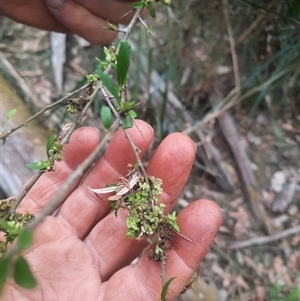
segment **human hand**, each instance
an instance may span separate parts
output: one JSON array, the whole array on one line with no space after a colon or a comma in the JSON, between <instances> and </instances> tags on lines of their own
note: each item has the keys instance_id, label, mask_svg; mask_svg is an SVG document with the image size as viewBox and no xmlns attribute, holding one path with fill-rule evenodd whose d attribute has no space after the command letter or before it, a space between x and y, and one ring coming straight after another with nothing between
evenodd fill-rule
<instances>
[{"instance_id":1,"label":"human hand","mask_svg":"<svg viewBox=\"0 0 300 301\"><path fill-rule=\"evenodd\" d=\"M4 301L21 300L39 301L44 300L100 301L113 300L123 301L160 300L161 287L161 263L148 260L147 252L141 253L147 245L146 241L138 241L126 237L126 210L119 209L117 218L110 210L109 202L98 198L87 187L102 188L128 173L128 163L135 163L135 156L122 130L117 130L104 155L87 176L74 186L56 216L48 216L34 232L34 240L31 248L25 256L39 285L33 290L26 290L19 287L10 279L4 288ZM199 200L191 204L178 215L178 224L182 234L191 239L192 243L177 235L173 238L166 262L166 280L175 277L168 290L168 300L173 300L181 291L207 252L221 224L221 213L219 208L213 201ZM166 205L166 211L170 211L188 178L195 157L195 145L191 139L180 133L174 133L165 138L156 151L147 168L148 174L162 179L164 191L159 200ZM28 194L19 207L18 211L38 214L55 194L59 188L76 168L92 151L100 141L98 130L86 126L74 132L69 144L64 147L64 161L56 164L56 172L46 172ZM141 151L141 156L145 153L153 137L153 129L143 121L136 120L136 126L128 130L136 145ZM141 256L136 263L130 264L137 256Z\"/></svg>"},{"instance_id":2,"label":"human hand","mask_svg":"<svg viewBox=\"0 0 300 301\"><path fill-rule=\"evenodd\" d=\"M94 44L104 44L112 42L116 36L116 32L109 30L103 28L107 26L107 20L116 24L120 23L128 24L134 14L131 13L120 20L121 17L132 10L132 4L137 1L131 0L42 0L0 0L0 13L18 22L42 29L59 32L68 32L79 35Z\"/></svg>"}]
</instances>

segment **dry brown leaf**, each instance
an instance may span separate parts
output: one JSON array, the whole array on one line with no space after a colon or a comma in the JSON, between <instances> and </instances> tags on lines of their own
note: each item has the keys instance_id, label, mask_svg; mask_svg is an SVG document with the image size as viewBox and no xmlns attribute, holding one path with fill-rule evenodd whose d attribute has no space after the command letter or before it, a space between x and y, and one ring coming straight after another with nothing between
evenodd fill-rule
<instances>
[{"instance_id":1,"label":"dry brown leaf","mask_svg":"<svg viewBox=\"0 0 300 301\"><path fill-rule=\"evenodd\" d=\"M300 235L295 235L291 240L290 244L292 245L290 246L295 246L299 244L300 242Z\"/></svg>"},{"instance_id":2,"label":"dry brown leaf","mask_svg":"<svg viewBox=\"0 0 300 301\"><path fill-rule=\"evenodd\" d=\"M194 301L199 300L199 296L201 296L201 300L204 301L215 301L219 300L218 296L218 292L216 288L213 286L206 283L203 279L199 278L194 282L190 290L190 296L189 300Z\"/></svg>"},{"instance_id":3,"label":"dry brown leaf","mask_svg":"<svg viewBox=\"0 0 300 301\"><path fill-rule=\"evenodd\" d=\"M257 296L257 297L256 301L264 301L265 299L265 290L263 286L259 284L257 284L255 285L255 289Z\"/></svg>"},{"instance_id":4,"label":"dry brown leaf","mask_svg":"<svg viewBox=\"0 0 300 301\"><path fill-rule=\"evenodd\" d=\"M249 286L246 282L241 275L238 275L235 279L235 281L238 286L243 288L247 290L249 289Z\"/></svg>"},{"instance_id":5,"label":"dry brown leaf","mask_svg":"<svg viewBox=\"0 0 300 301\"><path fill-rule=\"evenodd\" d=\"M284 271L284 267L282 258L280 256L276 256L274 259L273 264L275 270L277 274L282 274Z\"/></svg>"},{"instance_id":6,"label":"dry brown leaf","mask_svg":"<svg viewBox=\"0 0 300 301\"><path fill-rule=\"evenodd\" d=\"M243 197L239 197L233 200L229 203L232 208L238 208L242 203L243 205Z\"/></svg>"},{"instance_id":7,"label":"dry brown leaf","mask_svg":"<svg viewBox=\"0 0 300 301\"><path fill-rule=\"evenodd\" d=\"M258 268L257 267L257 263L253 260L254 259L247 256L244 256L244 260L247 266L253 268L256 272Z\"/></svg>"},{"instance_id":8,"label":"dry brown leaf","mask_svg":"<svg viewBox=\"0 0 300 301\"><path fill-rule=\"evenodd\" d=\"M214 241L216 245L220 248L224 248L227 247L227 240L223 239L225 238L220 235L217 235Z\"/></svg>"},{"instance_id":9,"label":"dry brown leaf","mask_svg":"<svg viewBox=\"0 0 300 301\"><path fill-rule=\"evenodd\" d=\"M291 271L295 273L300 269L299 264L299 260L300 260L299 256L299 252L293 252L289 257L288 262L288 266Z\"/></svg>"},{"instance_id":10,"label":"dry brown leaf","mask_svg":"<svg viewBox=\"0 0 300 301\"><path fill-rule=\"evenodd\" d=\"M228 234L232 233L231 232L231 230L227 228L227 227L222 225L219 230L219 233Z\"/></svg>"},{"instance_id":11,"label":"dry brown leaf","mask_svg":"<svg viewBox=\"0 0 300 301\"><path fill-rule=\"evenodd\" d=\"M275 275L274 271L275 273L274 269L269 269L267 272L268 278L270 282L270 283L274 284L276 281Z\"/></svg>"},{"instance_id":12,"label":"dry brown leaf","mask_svg":"<svg viewBox=\"0 0 300 301\"><path fill-rule=\"evenodd\" d=\"M232 281L232 275L228 273L225 273L221 276L223 276L223 287L225 288L230 286Z\"/></svg>"},{"instance_id":13,"label":"dry brown leaf","mask_svg":"<svg viewBox=\"0 0 300 301\"><path fill-rule=\"evenodd\" d=\"M237 221L234 226L234 235L239 239L248 231L250 226L249 217L249 213L245 211L241 211L239 212L229 212L229 216L237 220Z\"/></svg>"},{"instance_id":14,"label":"dry brown leaf","mask_svg":"<svg viewBox=\"0 0 300 301\"><path fill-rule=\"evenodd\" d=\"M287 272L284 272L283 275L283 277L285 281L286 286L289 288L291 288L293 284L291 278Z\"/></svg>"},{"instance_id":15,"label":"dry brown leaf","mask_svg":"<svg viewBox=\"0 0 300 301\"><path fill-rule=\"evenodd\" d=\"M289 123L284 123L283 126L284 130L296 133L298 132L297 129L296 129Z\"/></svg>"}]
</instances>

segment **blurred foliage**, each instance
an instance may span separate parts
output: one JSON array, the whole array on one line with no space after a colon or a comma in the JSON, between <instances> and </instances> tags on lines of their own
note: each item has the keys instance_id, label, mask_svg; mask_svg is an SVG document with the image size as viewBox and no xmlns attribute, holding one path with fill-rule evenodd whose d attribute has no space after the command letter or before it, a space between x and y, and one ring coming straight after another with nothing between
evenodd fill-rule
<instances>
[{"instance_id":1,"label":"blurred foliage","mask_svg":"<svg viewBox=\"0 0 300 301\"><path fill-rule=\"evenodd\" d=\"M271 287L269 294L269 300L272 301L298 301L299 299L300 293L299 289L295 286L293 287L291 291L287 292L286 291L284 288L276 284Z\"/></svg>"},{"instance_id":2,"label":"blurred foliage","mask_svg":"<svg viewBox=\"0 0 300 301\"><path fill-rule=\"evenodd\" d=\"M203 118L210 107L208 98L213 83L222 73L221 69L227 67L230 71L226 75L226 94L234 87L234 76L232 68L232 55L230 49L227 27L224 16L222 1L203 1L188 0L184 1L174 1L171 8L157 13L156 22L153 30L158 39L148 39L142 35L135 59L143 54L148 56L148 73L155 69L160 75L160 81L168 83L167 87L172 87L187 110L198 120ZM264 88L243 101L242 106L250 110L252 116L255 116L256 111L261 109L269 111L271 118L282 117L282 113L295 118L300 112L299 102L300 88L300 71L298 67L300 63L300 2L296 0L287 1L281 0L249 1L238 0L229 2L230 21L236 45L236 51L239 64L242 93L245 93L263 83L267 83ZM159 140L163 134L178 128L178 125L169 125L169 129L165 129L165 104L168 92L166 88L166 93L161 95L163 100L161 108L151 107L151 94L147 101L148 106L144 117L157 124ZM134 96L138 95L139 80L137 74Z\"/></svg>"}]
</instances>

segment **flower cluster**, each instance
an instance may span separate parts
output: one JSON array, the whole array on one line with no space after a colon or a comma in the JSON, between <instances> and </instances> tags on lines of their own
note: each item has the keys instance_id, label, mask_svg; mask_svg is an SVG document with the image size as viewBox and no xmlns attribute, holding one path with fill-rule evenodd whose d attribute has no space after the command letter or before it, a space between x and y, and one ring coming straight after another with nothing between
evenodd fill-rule
<instances>
[{"instance_id":1,"label":"flower cluster","mask_svg":"<svg viewBox=\"0 0 300 301\"><path fill-rule=\"evenodd\" d=\"M107 198L110 203L113 210L117 215L117 211L121 208L128 210L128 216L126 222L128 228L126 235L131 238L141 240L139 239L145 238L150 242L156 244L156 255L154 254L153 258L149 255L149 259L160 260L162 252L171 248L169 242L174 237L174 232L179 232L180 230L177 224L176 212L165 215L164 212L165 205L159 202L159 197L162 192L162 180L149 175L147 183L142 173L135 168L125 177L121 177L118 183L113 184L106 188L100 189L91 189L91 191L100 196L101 194L114 193Z\"/></svg>"},{"instance_id":2,"label":"flower cluster","mask_svg":"<svg viewBox=\"0 0 300 301\"><path fill-rule=\"evenodd\" d=\"M15 239L19 234L25 225L33 219L35 215L27 213L23 214L17 212L13 212L9 214L6 220L3 219L8 213L15 199L11 199L9 200L0 200L0 232L4 232L5 241L0 241L0 258L3 258L7 251L7 246L9 243L13 243Z\"/></svg>"}]
</instances>

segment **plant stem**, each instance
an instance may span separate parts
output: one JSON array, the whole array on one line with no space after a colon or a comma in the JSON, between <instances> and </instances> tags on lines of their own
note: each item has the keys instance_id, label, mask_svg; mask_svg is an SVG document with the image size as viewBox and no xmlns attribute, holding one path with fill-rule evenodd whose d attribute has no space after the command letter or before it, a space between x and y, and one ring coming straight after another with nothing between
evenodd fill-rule
<instances>
[{"instance_id":1,"label":"plant stem","mask_svg":"<svg viewBox=\"0 0 300 301\"><path fill-rule=\"evenodd\" d=\"M14 212L22 201L29 191L41 176L44 172L37 172L32 178L28 184L26 185L24 189L14 201L8 212L4 215L3 220L4 221L6 221L12 212Z\"/></svg>"},{"instance_id":2,"label":"plant stem","mask_svg":"<svg viewBox=\"0 0 300 301\"><path fill-rule=\"evenodd\" d=\"M4 140L10 135L17 130L27 125L36 118L38 117L47 111L52 109L60 105L67 99L71 96L78 93L83 90L89 87L92 84L86 84L80 88L68 94L62 98L55 102L49 105L48 105L38 112L29 118L19 125L15 127L10 129L6 134L2 135L0 135L0 140Z\"/></svg>"},{"instance_id":3,"label":"plant stem","mask_svg":"<svg viewBox=\"0 0 300 301\"><path fill-rule=\"evenodd\" d=\"M68 192L75 182L83 176L85 172L97 159L100 156L109 140L111 139L112 135L116 132L119 127L119 121L117 118L112 125L109 132L104 136L99 144L95 149L77 168L68 178L60 188L59 190L46 206L37 216L35 219L24 227L25 229L34 230L45 218L45 217L50 215L63 203ZM10 250L6 255L6 257L12 256L14 254L20 249L19 245L16 243Z\"/></svg>"},{"instance_id":4,"label":"plant stem","mask_svg":"<svg viewBox=\"0 0 300 301\"><path fill-rule=\"evenodd\" d=\"M43 221L45 217L52 214L64 201L70 188L75 182L83 176L86 171L99 157L104 151L105 146L119 127L121 123L121 120L119 115L113 107L113 109L116 119L110 128L109 132L103 137L100 143L90 155L90 156L83 161L69 177L65 183L61 187L57 194L52 198L48 204L38 215L33 221L26 225L25 229L33 230ZM68 143L70 136L86 114L98 92L103 89L104 93L103 94L108 102L112 105L107 94L104 89L101 81L99 81L95 89L89 98L90 100L86 105L77 119L67 131L61 142L62 145ZM55 103L46 107L42 110L27 120L21 125L13 129L7 135L0 137L0 138L5 139L12 131L15 131L46 111L58 105L71 96L88 87L91 84L87 84L79 89L64 97ZM25 196L40 177L42 173L38 172L15 201L11 208L15 208L9 211L11 212L16 209ZM133 17L126 30L123 40L127 40L134 26L141 15L142 9L138 9ZM140 166L144 174L147 175L143 167L136 148L134 144L131 144ZM7 258L19 250L19 246L16 242L6 255ZM110 64L104 71L106 74L112 69ZM133 143L132 138L128 139ZM127 139L129 136L126 132Z\"/></svg>"}]
</instances>

